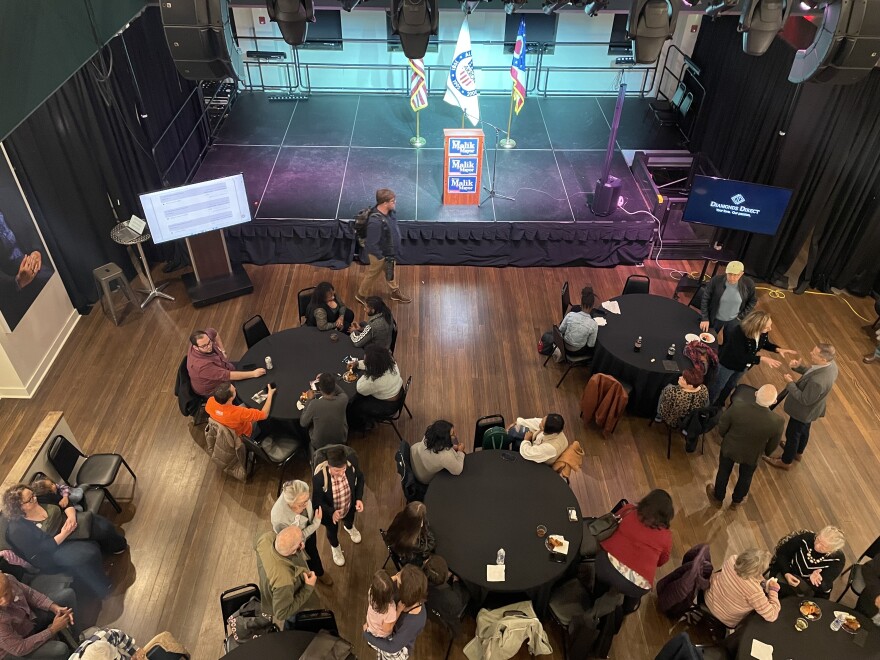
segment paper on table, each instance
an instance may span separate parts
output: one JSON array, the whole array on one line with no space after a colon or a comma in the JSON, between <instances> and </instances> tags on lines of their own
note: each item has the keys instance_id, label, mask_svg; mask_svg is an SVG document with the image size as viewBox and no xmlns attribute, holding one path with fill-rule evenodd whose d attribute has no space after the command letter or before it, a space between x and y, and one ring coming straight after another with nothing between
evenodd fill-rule
<instances>
[{"instance_id":1,"label":"paper on table","mask_svg":"<svg viewBox=\"0 0 880 660\"><path fill-rule=\"evenodd\" d=\"M599 326L603 326L607 325L607 321L606 319L601 317L598 317L594 319L597 325Z\"/></svg>"},{"instance_id":2,"label":"paper on table","mask_svg":"<svg viewBox=\"0 0 880 660\"><path fill-rule=\"evenodd\" d=\"M505 581L505 565L490 564L486 566L487 579L488 582L498 582Z\"/></svg>"},{"instance_id":3,"label":"paper on table","mask_svg":"<svg viewBox=\"0 0 880 660\"><path fill-rule=\"evenodd\" d=\"M753 638L751 650L751 656L759 660L773 660L773 646L762 642Z\"/></svg>"},{"instance_id":4,"label":"paper on table","mask_svg":"<svg viewBox=\"0 0 880 660\"><path fill-rule=\"evenodd\" d=\"M619 305L617 301L606 301L602 303L602 307L608 311L615 314L619 314L621 313Z\"/></svg>"}]
</instances>

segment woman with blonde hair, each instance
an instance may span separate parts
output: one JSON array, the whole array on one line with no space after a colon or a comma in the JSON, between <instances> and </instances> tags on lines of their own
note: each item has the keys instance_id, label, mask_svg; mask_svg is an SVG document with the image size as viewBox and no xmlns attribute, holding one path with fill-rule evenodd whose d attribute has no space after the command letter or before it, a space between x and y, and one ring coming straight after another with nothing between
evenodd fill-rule
<instances>
[{"instance_id":1,"label":"woman with blonde hair","mask_svg":"<svg viewBox=\"0 0 880 660\"><path fill-rule=\"evenodd\" d=\"M770 551L750 548L737 555L733 555L727 558L719 571L712 575L709 588L705 595L706 604L712 614L728 628L735 628L750 612L755 611L768 622L776 621L780 611L779 594L780 586L776 577L763 582L763 574L769 566L771 557Z\"/></svg>"},{"instance_id":2,"label":"woman with blonde hair","mask_svg":"<svg viewBox=\"0 0 880 660\"><path fill-rule=\"evenodd\" d=\"M757 356L758 351L774 352L782 356L797 354L794 350L782 348L769 341L769 333L772 328L772 321L769 313L762 310L754 310L738 324L732 324L719 351L717 372L709 387L710 405L722 405L748 369L760 362L775 369L780 366L780 362L765 355Z\"/></svg>"},{"instance_id":3,"label":"woman with blonde hair","mask_svg":"<svg viewBox=\"0 0 880 660\"><path fill-rule=\"evenodd\" d=\"M283 484L281 494L272 507L270 517L273 530L276 534L285 528L291 526L295 526L300 528L308 557L308 566L315 574L322 583L329 586L333 584L332 577L325 574L323 565L317 548L316 533L321 524L322 512L320 508L314 510L311 500L310 486L305 482L300 480L291 480Z\"/></svg>"}]
</instances>

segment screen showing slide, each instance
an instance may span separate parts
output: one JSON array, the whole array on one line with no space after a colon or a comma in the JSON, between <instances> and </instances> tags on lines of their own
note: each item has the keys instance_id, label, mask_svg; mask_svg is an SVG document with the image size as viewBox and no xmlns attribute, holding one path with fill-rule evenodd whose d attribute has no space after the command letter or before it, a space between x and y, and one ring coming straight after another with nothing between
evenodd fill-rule
<instances>
[{"instance_id":1,"label":"screen showing slide","mask_svg":"<svg viewBox=\"0 0 880 660\"><path fill-rule=\"evenodd\" d=\"M251 217L242 174L158 191L141 195L140 199L153 240L156 244L249 222Z\"/></svg>"},{"instance_id":2,"label":"screen showing slide","mask_svg":"<svg viewBox=\"0 0 880 660\"><path fill-rule=\"evenodd\" d=\"M697 175L694 180L683 215L683 221L761 234L774 235L786 210L792 194L792 190L725 179L707 177Z\"/></svg>"}]
</instances>

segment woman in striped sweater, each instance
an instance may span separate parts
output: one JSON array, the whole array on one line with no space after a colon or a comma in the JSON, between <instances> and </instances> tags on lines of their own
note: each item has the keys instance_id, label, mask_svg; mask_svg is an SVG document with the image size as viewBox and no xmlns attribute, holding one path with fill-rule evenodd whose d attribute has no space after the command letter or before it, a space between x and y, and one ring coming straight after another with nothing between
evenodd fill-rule
<instances>
[{"instance_id":1,"label":"woman in striped sweater","mask_svg":"<svg viewBox=\"0 0 880 660\"><path fill-rule=\"evenodd\" d=\"M720 570L712 575L709 588L705 595L706 604L712 614L728 628L735 628L750 612L755 611L768 622L776 621L780 610L778 581L774 578L769 579L762 587L762 576L769 565L771 556L768 551L750 548L738 555L733 555L726 560Z\"/></svg>"}]
</instances>

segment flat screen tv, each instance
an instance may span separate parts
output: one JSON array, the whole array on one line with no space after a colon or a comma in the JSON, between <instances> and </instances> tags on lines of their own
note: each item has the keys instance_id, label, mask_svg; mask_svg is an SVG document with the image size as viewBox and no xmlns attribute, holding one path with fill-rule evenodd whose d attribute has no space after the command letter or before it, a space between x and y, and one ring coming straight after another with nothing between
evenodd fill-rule
<instances>
[{"instance_id":1,"label":"flat screen tv","mask_svg":"<svg viewBox=\"0 0 880 660\"><path fill-rule=\"evenodd\" d=\"M249 222L251 215L242 174L157 191L140 195L141 202L153 240L156 244Z\"/></svg>"},{"instance_id":2,"label":"flat screen tv","mask_svg":"<svg viewBox=\"0 0 880 660\"><path fill-rule=\"evenodd\" d=\"M792 194L791 190L787 189L725 179L696 175L682 216L684 221L712 226L761 234L774 235L786 210Z\"/></svg>"}]
</instances>

